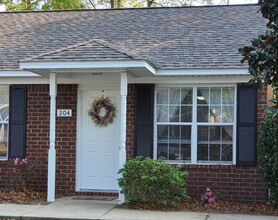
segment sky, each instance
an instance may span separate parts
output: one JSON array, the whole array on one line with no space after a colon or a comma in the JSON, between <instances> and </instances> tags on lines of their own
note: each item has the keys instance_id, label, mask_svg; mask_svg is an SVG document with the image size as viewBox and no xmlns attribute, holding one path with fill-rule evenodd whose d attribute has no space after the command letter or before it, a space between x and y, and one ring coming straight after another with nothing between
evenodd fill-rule
<instances>
[{"instance_id":1,"label":"sky","mask_svg":"<svg viewBox=\"0 0 278 220\"><path fill-rule=\"evenodd\" d=\"M247 4L258 3L258 0L218 0L214 0L214 4L219 4L224 5L222 4L227 4L227 1L229 1L230 6L232 4ZM202 5L202 0L195 0L194 4L192 5ZM0 6L0 11L4 11L5 9L4 7Z\"/></svg>"}]
</instances>

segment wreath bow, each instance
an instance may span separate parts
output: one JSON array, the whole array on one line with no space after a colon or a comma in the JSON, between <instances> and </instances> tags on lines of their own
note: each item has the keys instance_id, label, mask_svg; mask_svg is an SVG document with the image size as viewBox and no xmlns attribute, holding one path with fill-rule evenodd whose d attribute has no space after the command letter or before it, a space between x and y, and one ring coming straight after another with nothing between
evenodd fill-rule
<instances>
[{"instance_id":1,"label":"wreath bow","mask_svg":"<svg viewBox=\"0 0 278 220\"><path fill-rule=\"evenodd\" d=\"M90 118L95 122L97 126L108 126L109 123L112 123L116 115L116 107L114 106L109 98L110 97L103 98L105 97L102 97L99 99L94 100L89 111L88 112ZM100 110L104 108L105 112L104 116L101 116L100 114Z\"/></svg>"}]
</instances>

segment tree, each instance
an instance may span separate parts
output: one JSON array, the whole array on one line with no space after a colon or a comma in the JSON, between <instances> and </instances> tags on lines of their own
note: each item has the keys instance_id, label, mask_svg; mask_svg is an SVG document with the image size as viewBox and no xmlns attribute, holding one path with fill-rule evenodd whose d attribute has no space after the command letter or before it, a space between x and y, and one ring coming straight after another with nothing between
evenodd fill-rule
<instances>
[{"instance_id":1,"label":"tree","mask_svg":"<svg viewBox=\"0 0 278 220\"><path fill-rule=\"evenodd\" d=\"M278 118L273 118L272 113L267 113L260 127L260 133L258 141L258 150L259 168L262 174L263 179L265 180L270 190L270 198L274 200L278 201Z\"/></svg>"},{"instance_id":2,"label":"tree","mask_svg":"<svg viewBox=\"0 0 278 220\"><path fill-rule=\"evenodd\" d=\"M15 0L17 1L9 0L0 0L0 5L5 5L7 11L16 11L29 10L33 10L38 9L40 1L41 0Z\"/></svg>"},{"instance_id":3,"label":"tree","mask_svg":"<svg viewBox=\"0 0 278 220\"><path fill-rule=\"evenodd\" d=\"M71 9L77 9L90 8L91 5L90 2L85 1L81 0L0 0L0 5L4 5L5 6L7 11L14 11L35 10L52 10Z\"/></svg>"},{"instance_id":4,"label":"tree","mask_svg":"<svg viewBox=\"0 0 278 220\"><path fill-rule=\"evenodd\" d=\"M42 6L41 10L53 10L70 9L81 9L88 8L89 6L88 2L85 2L81 0L47 0Z\"/></svg>"},{"instance_id":5,"label":"tree","mask_svg":"<svg viewBox=\"0 0 278 220\"><path fill-rule=\"evenodd\" d=\"M278 0L259 0L258 4L260 7L261 12L263 17L269 20L266 26L267 27L267 31L251 41L252 46L246 46L238 50L244 56L241 62L248 61L249 68L249 72L253 77L250 81L251 83L255 83L260 86L265 83L271 86L273 90L274 97L271 101L273 104L272 108L268 111L273 111L274 117L278 116Z\"/></svg>"}]
</instances>

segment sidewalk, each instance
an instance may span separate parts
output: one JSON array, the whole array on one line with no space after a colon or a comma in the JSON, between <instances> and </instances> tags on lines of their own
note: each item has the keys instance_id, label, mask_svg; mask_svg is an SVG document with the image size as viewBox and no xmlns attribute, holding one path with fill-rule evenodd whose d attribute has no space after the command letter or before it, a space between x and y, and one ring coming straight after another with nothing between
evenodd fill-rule
<instances>
[{"instance_id":1,"label":"sidewalk","mask_svg":"<svg viewBox=\"0 0 278 220\"><path fill-rule=\"evenodd\" d=\"M247 220L278 220L278 216L267 216L245 215L223 214L188 212L170 212L156 211L134 210L130 210L116 207L117 203L117 200L111 201L83 200L74 200L70 197L64 197L66 198L57 199L55 202L48 205L26 205L4 204L0 204L0 219L11 218L26 220L53 219L57 219L98 220L170 220L168 219L177 220Z\"/></svg>"}]
</instances>

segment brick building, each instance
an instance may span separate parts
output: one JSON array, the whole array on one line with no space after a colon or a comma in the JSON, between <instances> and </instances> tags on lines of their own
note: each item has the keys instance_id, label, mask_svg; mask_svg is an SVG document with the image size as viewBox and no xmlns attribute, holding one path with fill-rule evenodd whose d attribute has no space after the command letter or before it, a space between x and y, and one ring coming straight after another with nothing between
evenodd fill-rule
<instances>
[{"instance_id":1,"label":"brick building","mask_svg":"<svg viewBox=\"0 0 278 220\"><path fill-rule=\"evenodd\" d=\"M184 169L190 173L187 179L188 191L190 195L201 195L205 186L210 186L229 200L262 201L267 197L266 189L257 167L256 139L258 126L263 117L263 110L267 104L267 87L258 90L247 83L250 78L246 65L241 65L237 49L249 43L248 41L264 31L265 22L257 12L259 7L253 5L225 6L137 9L34 12L0 12L0 114L1 118L0 155L0 187L6 187L9 183L8 159L16 157L26 157L30 160L41 161L43 165L36 185L37 189L48 191L48 201L53 201L56 194L94 194L113 195L118 194L117 171L127 160L139 155L156 159L162 155L167 163L184 164ZM93 121L88 114L93 102L102 97L109 97L117 110L115 120L107 126L101 126ZM103 109L99 116L104 116L108 112ZM120 203L124 196L119 195Z\"/></svg>"}]
</instances>

